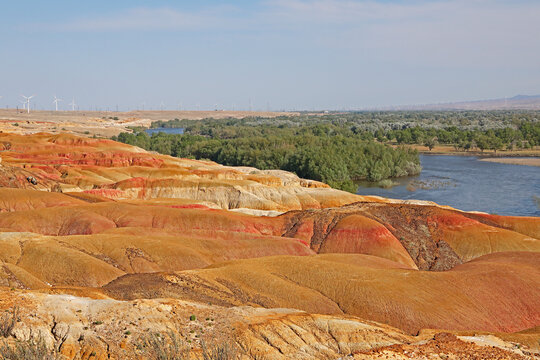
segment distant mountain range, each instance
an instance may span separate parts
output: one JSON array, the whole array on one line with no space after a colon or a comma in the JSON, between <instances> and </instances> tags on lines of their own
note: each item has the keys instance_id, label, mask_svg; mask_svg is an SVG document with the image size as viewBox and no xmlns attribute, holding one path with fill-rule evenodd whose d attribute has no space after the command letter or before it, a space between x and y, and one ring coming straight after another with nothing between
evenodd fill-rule
<instances>
[{"instance_id":1,"label":"distant mountain range","mask_svg":"<svg viewBox=\"0 0 540 360\"><path fill-rule=\"evenodd\" d=\"M391 107L392 110L540 110L540 95L518 95L510 98L505 98L484 100L447 103L400 106Z\"/></svg>"}]
</instances>

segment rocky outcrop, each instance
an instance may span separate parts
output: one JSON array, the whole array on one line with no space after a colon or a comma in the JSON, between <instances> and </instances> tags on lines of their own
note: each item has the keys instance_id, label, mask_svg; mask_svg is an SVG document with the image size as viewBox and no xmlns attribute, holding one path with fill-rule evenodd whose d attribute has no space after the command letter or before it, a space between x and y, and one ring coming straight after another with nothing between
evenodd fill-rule
<instances>
[{"instance_id":1,"label":"rocky outcrop","mask_svg":"<svg viewBox=\"0 0 540 360\"><path fill-rule=\"evenodd\" d=\"M536 230L540 223L540 218L497 217L498 221L486 221L491 216L467 213L437 206L396 203L366 202L359 202L336 208L300 211L291 211L279 217L285 221L286 230L284 236L302 239L310 244L311 248L320 253L331 252L347 253L352 252L369 254L379 256L417 267L421 270L441 271L451 269L457 265L477 257L494 252L515 251L540 251L540 240L530 235L538 235Z\"/></svg>"}]
</instances>

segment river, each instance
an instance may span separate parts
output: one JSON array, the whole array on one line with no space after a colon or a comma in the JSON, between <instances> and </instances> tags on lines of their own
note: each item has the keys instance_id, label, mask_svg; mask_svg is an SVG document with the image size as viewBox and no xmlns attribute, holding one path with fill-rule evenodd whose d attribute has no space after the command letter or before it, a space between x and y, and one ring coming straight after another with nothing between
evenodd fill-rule
<instances>
[{"instance_id":1,"label":"river","mask_svg":"<svg viewBox=\"0 0 540 360\"><path fill-rule=\"evenodd\" d=\"M455 208L467 211L476 210L501 215L540 216L540 167L506 164L478 161L477 157L461 156L421 155L420 158L423 169L420 175L412 177L392 179L400 185L386 189L374 186L368 183L360 183L357 193L361 195L376 195L389 198L400 199L415 199L432 201L442 205L449 205Z\"/></svg>"}]
</instances>

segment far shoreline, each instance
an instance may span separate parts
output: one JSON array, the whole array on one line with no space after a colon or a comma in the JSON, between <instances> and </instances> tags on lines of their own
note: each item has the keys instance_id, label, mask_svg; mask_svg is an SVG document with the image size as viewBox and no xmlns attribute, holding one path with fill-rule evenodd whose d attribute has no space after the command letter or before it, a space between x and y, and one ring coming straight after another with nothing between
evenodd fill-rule
<instances>
[{"instance_id":1,"label":"far shoreline","mask_svg":"<svg viewBox=\"0 0 540 360\"><path fill-rule=\"evenodd\" d=\"M419 154L426 155L462 156L469 156L478 157L479 159L498 158L540 158L540 148L536 147L532 149L510 150L498 150L500 151L486 150L482 151L478 150L456 150L452 145L437 145L431 150L425 146L413 144L404 146L418 151ZM394 144L390 144L391 146L396 147L400 145Z\"/></svg>"},{"instance_id":2,"label":"far shoreline","mask_svg":"<svg viewBox=\"0 0 540 360\"><path fill-rule=\"evenodd\" d=\"M526 152L521 153L517 152L505 153L485 153L472 151L468 152L446 151L448 152L426 151L420 150L418 154L429 156L463 156L476 157L478 161L515 165L531 166L540 167L540 154L537 149L534 153Z\"/></svg>"},{"instance_id":3,"label":"far shoreline","mask_svg":"<svg viewBox=\"0 0 540 360\"><path fill-rule=\"evenodd\" d=\"M516 165L533 166L540 167L540 157L527 157L523 158L513 157L500 157L496 158L483 158L478 160L480 161L491 162Z\"/></svg>"}]
</instances>

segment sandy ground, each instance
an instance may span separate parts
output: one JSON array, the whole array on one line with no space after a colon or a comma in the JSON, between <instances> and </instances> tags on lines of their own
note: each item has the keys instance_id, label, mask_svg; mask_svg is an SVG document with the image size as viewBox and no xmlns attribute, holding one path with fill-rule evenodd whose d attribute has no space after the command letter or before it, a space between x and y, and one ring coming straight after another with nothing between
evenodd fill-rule
<instances>
[{"instance_id":1,"label":"sandy ground","mask_svg":"<svg viewBox=\"0 0 540 360\"><path fill-rule=\"evenodd\" d=\"M233 111L141 111L119 112L73 111L31 111L29 114L19 109L0 109L0 131L15 133L26 134L41 132L58 133L62 132L88 136L109 137L129 130L128 127L137 126L149 127L152 122L160 120L182 119L225 118L231 117L238 118L249 116L273 117L283 115L293 115L293 113L263 112Z\"/></svg>"},{"instance_id":2,"label":"sandy ground","mask_svg":"<svg viewBox=\"0 0 540 360\"><path fill-rule=\"evenodd\" d=\"M540 158L538 157L522 158L516 158L508 157L510 158L504 157L506 158L492 158L480 159L480 161L494 162L508 164L524 165L531 166L536 166L540 167Z\"/></svg>"}]
</instances>

